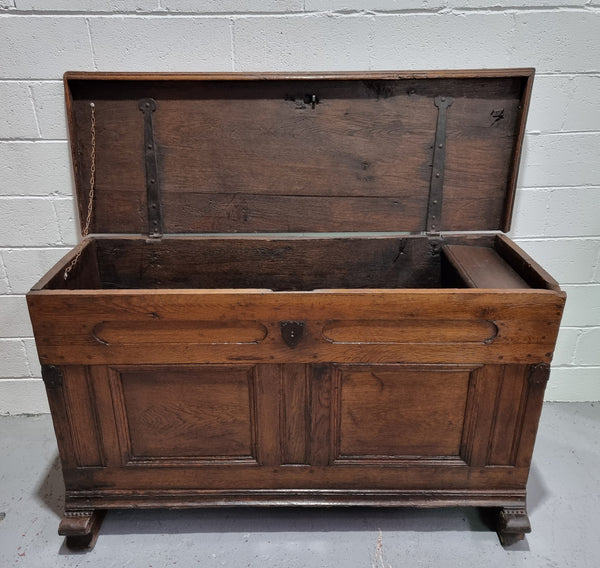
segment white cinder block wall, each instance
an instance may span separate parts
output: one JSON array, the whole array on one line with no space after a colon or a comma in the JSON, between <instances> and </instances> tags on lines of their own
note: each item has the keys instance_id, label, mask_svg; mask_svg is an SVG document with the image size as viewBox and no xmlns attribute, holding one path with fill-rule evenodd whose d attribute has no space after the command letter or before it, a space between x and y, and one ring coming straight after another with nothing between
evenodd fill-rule
<instances>
[{"instance_id":1,"label":"white cinder block wall","mask_svg":"<svg viewBox=\"0 0 600 568\"><path fill-rule=\"evenodd\" d=\"M78 240L71 178L61 80L64 70L150 71L423 69L534 66L537 72L520 177L512 236L559 280L569 295L547 397L551 400L600 400L600 0L493 0L237 0L0 0L0 413L32 413L48 411L24 296L31 285Z\"/></svg>"}]
</instances>

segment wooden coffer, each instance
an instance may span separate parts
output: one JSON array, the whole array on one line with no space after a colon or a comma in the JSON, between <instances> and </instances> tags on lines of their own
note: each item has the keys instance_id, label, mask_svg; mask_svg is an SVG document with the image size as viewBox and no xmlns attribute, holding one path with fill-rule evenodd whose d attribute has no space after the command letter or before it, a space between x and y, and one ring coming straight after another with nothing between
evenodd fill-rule
<instances>
[{"instance_id":1,"label":"wooden coffer","mask_svg":"<svg viewBox=\"0 0 600 568\"><path fill-rule=\"evenodd\" d=\"M93 545L104 510L118 508L303 505L476 506L497 508L500 540L509 545L530 530L526 509L526 485L542 401L565 298L557 283L502 232L509 228L533 69L475 71L266 74L153 74L67 73L65 83L75 181L83 241L30 290L27 298L57 438L66 488L66 509L59 530L72 548Z\"/></svg>"}]
</instances>

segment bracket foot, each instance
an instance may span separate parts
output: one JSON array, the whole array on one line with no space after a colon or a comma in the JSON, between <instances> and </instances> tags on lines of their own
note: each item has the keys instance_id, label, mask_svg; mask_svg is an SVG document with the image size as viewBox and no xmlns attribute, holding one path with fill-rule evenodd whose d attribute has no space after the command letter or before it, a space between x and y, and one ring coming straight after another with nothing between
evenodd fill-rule
<instances>
[{"instance_id":1,"label":"bracket foot","mask_svg":"<svg viewBox=\"0 0 600 568\"><path fill-rule=\"evenodd\" d=\"M497 531L500 541L503 546L510 546L523 539L526 533L531 533L531 527L525 506L521 507L505 507L501 508L498 516Z\"/></svg>"},{"instance_id":2,"label":"bracket foot","mask_svg":"<svg viewBox=\"0 0 600 568\"><path fill-rule=\"evenodd\" d=\"M67 510L64 514L59 526L58 534L66 537L66 546L70 549L77 550L88 549L92 549L96 542L103 519L105 515L106 511L102 510L97 510L71 511Z\"/></svg>"}]
</instances>

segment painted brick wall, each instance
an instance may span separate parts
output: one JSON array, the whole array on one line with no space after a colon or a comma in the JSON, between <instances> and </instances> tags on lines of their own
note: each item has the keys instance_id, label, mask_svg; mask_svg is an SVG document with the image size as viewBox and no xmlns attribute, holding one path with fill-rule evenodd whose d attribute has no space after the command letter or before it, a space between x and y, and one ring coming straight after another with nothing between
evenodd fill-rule
<instances>
[{"instance_id":1,"label":"painted brick wall","mask_svg":"<svg viewBox=\"0 0 600 568\"><path fill-rule=\"evenodd\" d=\"M0 413L33 413L47 410L24 295L30 286L78 240L66 135L61 78L64 70L159 71L420 69L535 66L537 73L521 172L512 236L562 283L569 297L548 393L550 400L600 400L600 0L532 0L528 2L468 0L91 0L0 0Z\"/></svg>"}]
</instances>

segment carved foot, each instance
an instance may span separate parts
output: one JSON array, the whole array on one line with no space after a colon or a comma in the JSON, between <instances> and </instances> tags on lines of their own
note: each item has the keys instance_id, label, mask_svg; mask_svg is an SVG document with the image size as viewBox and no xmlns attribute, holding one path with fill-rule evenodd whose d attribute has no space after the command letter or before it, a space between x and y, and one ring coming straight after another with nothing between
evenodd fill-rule
<instances>
[{"instance_id":1,"label":"carved foot","mask_svg":"<svg viewBox=\"0 0 600 568\"><path fill-rule=\"evenodd\" d=\"M105 511L101 510L90 510L88 511L65 511L64 515L60 523L58 531L59 535L66 536L66 544L69 549L92 549L96 542L103 519L105 515Z\"/></svg>"},{"instance_id":2,"label":"carved foot","mask_svg":"<svg viewBox=\"0 0 600 568\"><path fill-rule=\"evenodd\" d=\"M525 507L505 507L500 509L497 526L497 531L500 541L503 546L509 546L523 539L526 533L531 533L531 528L529 519Z\"/></svg>"}]
</instances>

